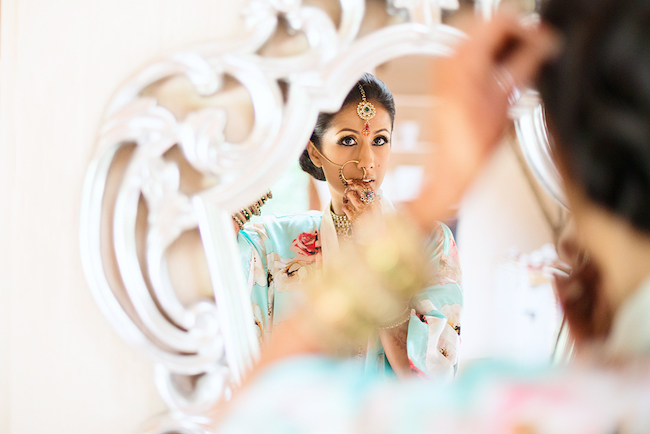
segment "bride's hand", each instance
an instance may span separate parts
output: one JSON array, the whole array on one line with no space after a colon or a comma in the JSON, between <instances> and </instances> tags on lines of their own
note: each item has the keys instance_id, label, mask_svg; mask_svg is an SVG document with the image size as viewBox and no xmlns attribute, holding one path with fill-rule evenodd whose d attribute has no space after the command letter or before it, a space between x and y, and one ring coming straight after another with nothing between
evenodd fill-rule
<instances>
[{"instance_id":1,"label":"bride's hand","mask_svg":"<svg viewBox=\"0 0 650 434\"><path fill-rule=\"evenodd\" d=\"M352 224L356 240L363 243L366 232L372 237L372 233L382 229L383 223L381 208L377 195L369 183L357 179L349 180L343 196L343 211Z\"/></svg>"},{"instance_id":2,"label":"bride's hand","mask_svg":"<svg viewBox=\"0 0 650 434\"><path fill-rule=\"evenodd\" d=\"M347 187L345 188L343 196L343 210L348 219L353 223L363 214L370 212L371 213L381 212L377 196L370 184L358 179L353 179L348 181Z\"/></svg>"}]
</instances>

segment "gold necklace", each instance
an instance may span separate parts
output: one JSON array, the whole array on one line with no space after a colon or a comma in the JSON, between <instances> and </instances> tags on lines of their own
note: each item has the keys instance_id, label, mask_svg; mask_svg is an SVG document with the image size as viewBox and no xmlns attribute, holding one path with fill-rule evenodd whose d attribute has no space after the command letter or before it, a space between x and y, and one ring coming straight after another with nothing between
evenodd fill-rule
<instances>
[{"instance_id":1,"label":"gold necklace","mask_svg":"<svg viewBox=\"0 0 650 434\"><path fill-rule=\"evenodd\" d=\"M330 205L330 213L336 230L337 236L342 236L346 240L352 240L352 228L350 220L348 219L347 215L339 215L335 214L332 207Z\"/></svg>"}]
</instances>

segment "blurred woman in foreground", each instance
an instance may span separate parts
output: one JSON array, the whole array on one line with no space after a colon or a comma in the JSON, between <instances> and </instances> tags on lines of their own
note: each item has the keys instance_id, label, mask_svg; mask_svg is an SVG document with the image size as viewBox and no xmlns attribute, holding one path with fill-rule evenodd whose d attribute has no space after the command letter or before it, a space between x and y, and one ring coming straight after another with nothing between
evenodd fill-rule
<instances>
[{"instance_id":1,"label":"blurred woman in foreground","mask_svg":"<svg viewBox=\"0 0 650 434\"><path fill-rule=\"evenodd\" d=\"M441 149L431 161L421 196L409 206L410 219L426 231L464 192L501 138L507 123L508 96L514 88L537 78L557 150L558 163L576 225L576 251L584 252L570 279L559 287L566 314L584 356L566 369L525 374L491 367L460 378L458 383L448 388L429 383L388 384L346 375L347 367L324 356L305 357L306 353L323 354L305 328L303 344L275 348L276 361L284 361L257 373L235 402L222 426L226 432L251 432L263 425L284 432L495 432L575 433L588 432L648 432L650 428L650 268L650 32L650 3L645 0L550 0L545 4L542 27L522 28L513 17L499 16L489 23L475 21L468 29L469 38L452 58L441 61L437 72L439 95L445 105L444 115L435 120ZM270 402L269 391L283 390ZM438 178L454 181L441 188ZM257 418L241 419L248 411ZM388 290L397 286L385 279Z\"/></svg>"}]
</instances>

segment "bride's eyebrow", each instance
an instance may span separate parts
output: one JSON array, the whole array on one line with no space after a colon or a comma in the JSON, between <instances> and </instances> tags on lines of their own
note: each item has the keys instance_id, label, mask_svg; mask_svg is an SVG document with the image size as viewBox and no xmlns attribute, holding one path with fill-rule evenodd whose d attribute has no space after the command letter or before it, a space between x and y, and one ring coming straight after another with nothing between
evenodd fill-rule
<instances>
[{"instance_id":1,"label":"bride's eyebrow","mask_svg":"<svg viewBox=\"0 0 650 434\"><path fill-rule=\"evenodd\" d=\"M356 130L348 128L344 128L340 130L337 134L342 133L340 132L345 132L345 131L354 133L358 134L360 133Z\"/></svg>"}]
</instances>

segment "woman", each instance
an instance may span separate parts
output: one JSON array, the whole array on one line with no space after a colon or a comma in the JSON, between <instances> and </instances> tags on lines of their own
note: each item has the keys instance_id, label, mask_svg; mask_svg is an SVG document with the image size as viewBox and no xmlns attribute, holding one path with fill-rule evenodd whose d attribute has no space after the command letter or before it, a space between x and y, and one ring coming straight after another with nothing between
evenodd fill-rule
<instances>
[{"instance_id":1,"label":"woman","mask_svg":"<svg viewBox=\"0 0 650 434\"><path fill-rule=\"evenodd\" d=\"M342 365L295 358L266 371L243 395L222 427L224 433L236 426L236 432L254 432L257 420L242 423L237 417L243 409L254 412L274 428L302 432L441 432L464 433L489 432L583 433L605 432L646 433L650 424L650 248L650 54L650 4L644 0L548 0L542 15L543 21L558 29L563 38L561 45L545 28L522 28L513 17L497 16L492 23L473 22L468 39L453 57L442 62L438 72L440 91L446 105L444 122L440 123L445 165L432 161L431 166L443 170L446 164L458 175L452 193L447 189L425 190L409 209L420 211L410 216L426 229L444 210L436 205L461 194L495 145L506 124L507 99L513 87L531 79L545 60L556 55L541 71L540 90L558 151L559 165L576 225L575 246L584 252L583 268L573 272L573 283L559 288L567 316L583 350L581 360L563 370L513 375L511 371L486 369L467 377L454 387L433 389L429 384L355 384ZM274 390L274 381L285 381L282 370L289 367L296 378L266 413L259 413L267 390ZM319 402L308 401L302 390L316 391ZM264 418L281 412L283 420ZM347 407L327 406L335 402L345 402ZM511 78L499 84L495 79L507 75ZM326 414L313 409L327 407Z\"/></svg>"},{"instance_id":2,"label":"woman","mask_svg":"<svg viewBox=\"0 0 650 434\"><path fill-rule=\"evenodd\" d=\"M301 168L317 179L327 181L332 199L329 210L324 213L312 212L295 215L264 217L262 225L248 224L239 232L238 239L249 281L254 314L260 337L265 341L299 308L302 284L305 278L328 269L328 263L339 254L339 244L353 241L361 235L361 229L383 219L383 214L395 212L389 201L381 196L380 188L390 163L391 137L395 112L393 98L385 83L366 73L350 91L337 113L320 113L310 140L300 159ZM457 251L451 231L443 223L435 223L430 231L431 267L437 271L437 281L420 292L398 317L384 319L375 336L371 336L366 347L357 350L359 357L365 360L365 371L405 376L414 373L421 375L454 375L458 363L457 352L460 330L460 316L463 300Z\"/></svg>"}]
</instances>

